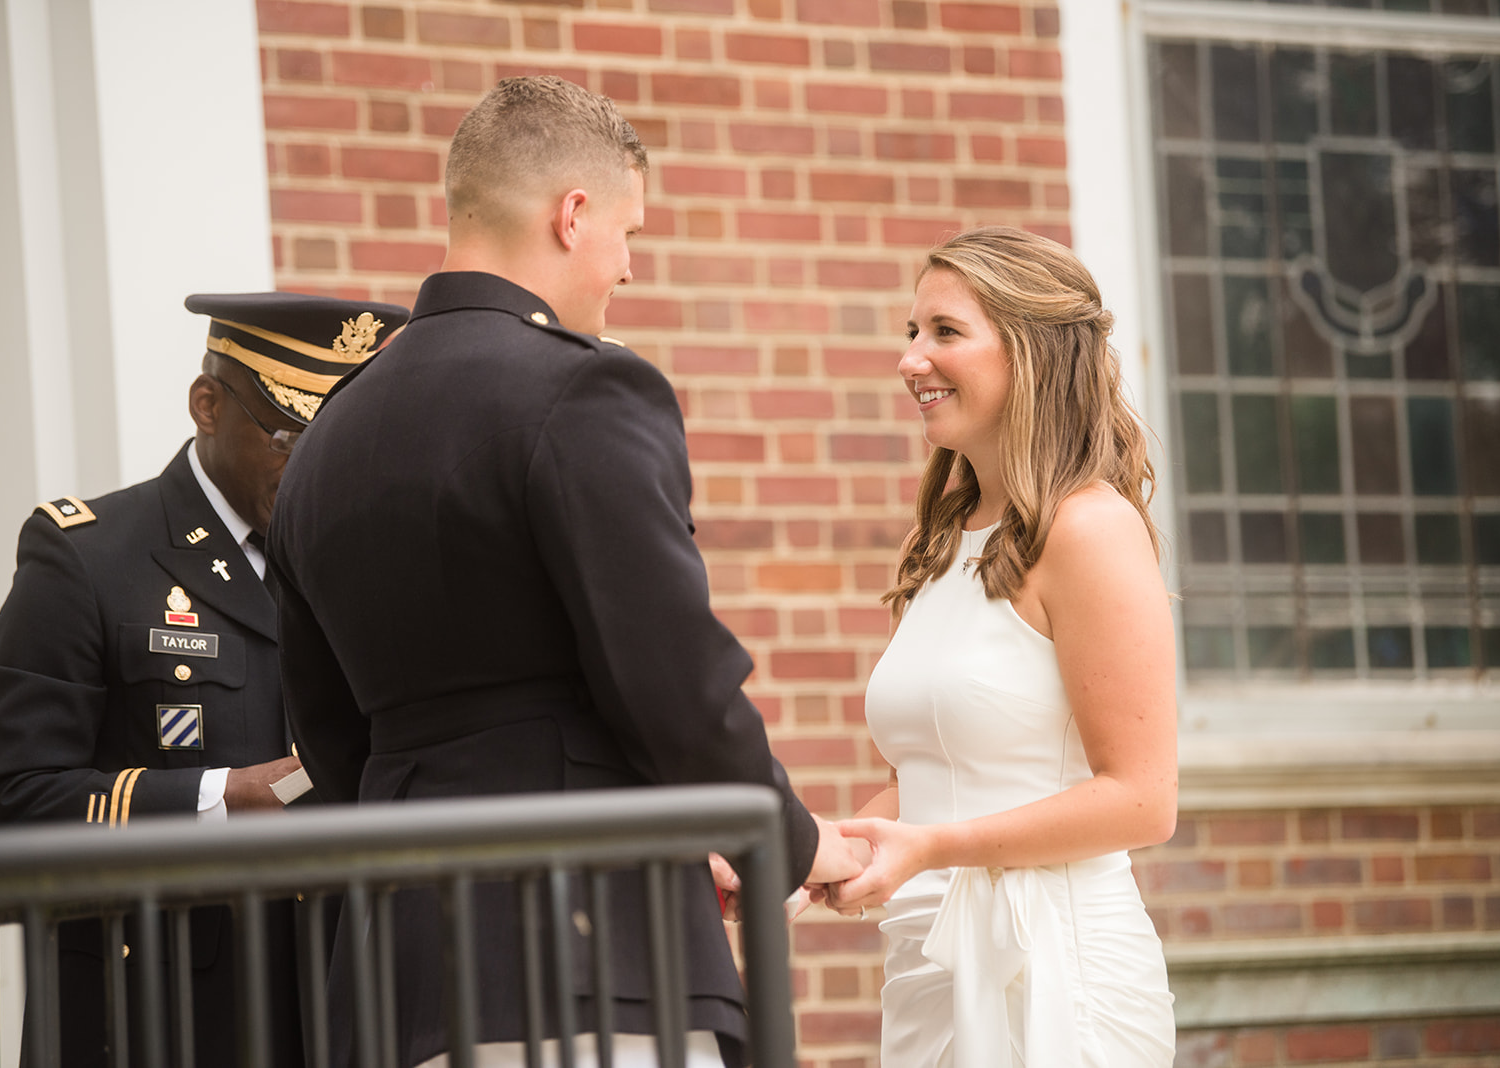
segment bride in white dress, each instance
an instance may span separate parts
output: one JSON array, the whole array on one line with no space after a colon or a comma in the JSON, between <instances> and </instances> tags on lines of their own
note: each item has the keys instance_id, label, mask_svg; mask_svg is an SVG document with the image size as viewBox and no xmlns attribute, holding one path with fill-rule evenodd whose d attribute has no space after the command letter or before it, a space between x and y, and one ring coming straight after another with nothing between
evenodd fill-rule
<instances>
[{"instance_id":1,"label":"bride in white dress","mask_svg":"<svg viewBox=\"0 0 1500 1068\"><path fill-rule=\"evenodd\" d=\"M1089 274L1066 247L1016 229L985 228L960 235L931 252L918 284L900 373L919 406L932 452L919 492L916 528L904 548L890 602L900 623L870 681L866 709L872 736L892 769L889 787L840 829L873 844L872 866L830 893L845 914L884 903L889 944L883 1000L883 1068L1169 1068L1176 1035L1161 948L1132 879L1127 851L1169 838L1177 819L1173 632L1147 501L1153 480L1142 425L1120 392L1118 362L1106 341L1112 321Z\"/></svg>"}]
</instances>

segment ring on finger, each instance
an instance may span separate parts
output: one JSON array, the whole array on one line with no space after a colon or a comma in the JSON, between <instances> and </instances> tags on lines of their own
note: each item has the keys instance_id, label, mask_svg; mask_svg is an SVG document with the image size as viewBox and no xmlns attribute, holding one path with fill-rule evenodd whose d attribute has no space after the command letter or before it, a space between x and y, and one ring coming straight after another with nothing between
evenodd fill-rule
<instances>
[{"instance_id":1,"label":"ring on finger","mask_svg":"<svg viewBox=\"0 0 1500 1068\"><path fill-rule=\"evenodd\" d=\"M866 913L866 908L863 906L861 906L859 912L859 919L864 921Z\"/></svg>"}]
</instances>

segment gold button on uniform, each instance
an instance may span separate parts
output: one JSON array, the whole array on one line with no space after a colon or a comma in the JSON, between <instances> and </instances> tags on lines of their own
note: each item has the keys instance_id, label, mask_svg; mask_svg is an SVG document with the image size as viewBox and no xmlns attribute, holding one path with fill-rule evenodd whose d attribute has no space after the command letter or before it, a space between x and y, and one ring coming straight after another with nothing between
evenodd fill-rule
<instances>
[{"instance_id":1,"label":"gold button on uniform","mask_svg":"<svg viewBox=\"0 0 1500 1068\"><path fill-rule=\"evenodd\" d=\"M127 945L122 945L122 958L127 958L130 954L130 948L127 943Z\"/></svg>"},{"instance_id":2,"label":"gold button on uniform","mask_svg":"<svg viewBox=\"0 0 1500 1068\"><path fill-rule=\"evenodd\" d=\"M543 326L548 325L549 320L546 314L538 311L531 314L530 318L536 323Z\"/></svg>"},{"instance_id":3,"label":"gold button on uniform","mask_svg":"<svg viewBox=\"0 0 1500 1068\"><path fill-rule=\"evenodd\" d=\"M185 664L178 664L174 670L175 677L180 681L185 681L189 680L192 674L191 668Z\"/></svg>"}]
</instances>

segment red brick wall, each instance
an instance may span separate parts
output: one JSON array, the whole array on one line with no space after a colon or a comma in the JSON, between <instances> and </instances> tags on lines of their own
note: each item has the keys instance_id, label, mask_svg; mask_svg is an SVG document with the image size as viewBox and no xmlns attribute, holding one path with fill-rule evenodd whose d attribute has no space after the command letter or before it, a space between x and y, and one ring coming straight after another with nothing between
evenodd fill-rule
<instances>
[{"instance_id":1,"label":"red brick wall","mask_svg":"<svg viewBox=\"0 0 1500 1068\"><path fill-rule=\"evenodd\" d=\"M647 229L635 242L634 283L612 303L609 332L664 369L680 390L696 477L695 515L718 610L757 659L751 690L770 724L773 744L816 812L847 816L884 783L885 770L862 728L863 683L885 643L886 615L878 604L905 528L924 445L894 369L921 251L944 233L979 223L1008 222L1069 239L1057 11L1053 4L924 0L569 0L534 4L471 0L363 3L258 1L277 285L407 302L444 253L441 173L447 140L463 113L498 76L554 71L616 98L651 149ZM1140 878L1168 940L1396 930L1494 929L1500 920L1494 808L1310 813L1186 814L1175 840L1140 857ZM876 927L823 914L805 917L791 931L802 1059L809 1068L875 1068L882 941ZM1320 1029L1185 1034L1183 1064L1239 1065L1319 1060ZM1462 1022L1426 1022L1362 1031L1371 1050L1416 1048L1426 1064L1467 1049L1491 1033Z\"/></svg>"},{"instance_id":2,"label":"red brick wall","mask_svg":"<svg viewBox=\"0 0 1500 1068\"><path fill-rule=\"evenodd\" d=\"M862 729L863 684L887 637L886 613L878 606L905 526L923 449L914 412L894 373L919 256L940 234L984 222L1015 223L1068 239L1057 12L1052 3L954 3L919 0L600 0L570 3L420 2L259 2L277 285L408 301L444 252L441 171L447 139L466 109L500 76L554 71L615 98L651 149L646 232L635 240L634 283L611 303L609 332L663 368L680 390L696 477L695 515L718 610L756 657L751 690L771 726L773 744L814 811L847 816L884 783L887 772ZM809 1066L874 1065L881 945L875 928L832 918L799 923L793 932L802 1050Z\"/></svg>"},{"instance_id":3,"label":"red brick wall","mask_svg":"<svg viewBox=\"0 0 1500 1068\"><path fill-rule=\"evenodd\" d=\"M1133 863L1148 909L1168 945L1199 942L1321 937L1475 933L1500 930L1500 806L1470 805L1181 813L1176 836L1164 845L1135 853ZM1340 1065L1412 1065L1475 1068L1500 1066L1500 1017L1482 1017L1341 1022L1269 1027L1181 1030L1176 1068L1239 1068L1243 1066Z\"/></svg>"},{"instance_id":4,"label":"red brick wall","mask_svg":"<svg viewBox=\"0 0 1500 1068\"><path fill-rule=\"evenodd\" d=\"M1279 1028L1251 1028L1201 1031L1180 1034L1175 1068L1245 1068L1265 1066L1348 1066L1377 1064L1384 1068L1476 1068L1500 1064L1500 1019L1449 1018L1402 1020Z\"/></svg>"},{"instance_id":5,"label":"red brick wall","mask_svg":"<svg viewBox=\"0 0 1500 1068\"><path fill-rule=\"evenodd\" d=\"M1159 932L1170 942L1316 936L1500 930L1500 807L1488 806L1317 809L1181 814L1175 837L1163 846L1139 852L1133 857L1136 876Z\"/></svg>"}]
</instances>

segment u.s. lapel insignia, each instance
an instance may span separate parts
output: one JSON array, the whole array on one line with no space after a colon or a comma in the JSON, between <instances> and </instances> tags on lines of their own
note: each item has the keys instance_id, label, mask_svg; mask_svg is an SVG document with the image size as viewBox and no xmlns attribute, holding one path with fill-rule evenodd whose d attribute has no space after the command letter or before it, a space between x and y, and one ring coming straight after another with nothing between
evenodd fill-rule
<instances>
[{"instance_id":1,"label":"u.s. lapel insignia","mask_svg":"<svg viewBox=\"0 0 1500 1068\"><path fill-rule=\"evenodd\" d=\"M209 536L209 532L205 530L201 525L192 531L186 534L185 538L190 545L195 545Z\"/></svg>"},{"instance_id":2,"label":"u.s. lapel insignia","mask_svg":"<svg viewBox=\"0 0 1500 1068\"><path fill-rule=\"evenodd\" d=\"M215 559L210 570L219 576L226 583L232 580L227 568L227 561L220 559Z\"/></svg>"},{"instance_id":3,"label":"u.s. lapel insignia","mask_svg":"<svg viewBox=\"0 0 1500 1068\"><path fill-rule=\"evenodd\" d=\"M156 705L159 729L159 749L200 749L204 748L203 739L202 705Z\"/></svg>"},{"instance_id":4,"label":"u.s. lapel insignia","mask_svg":"<svg viewBox=\"0 0 1500 1068\"><path fill-rule=\"evenodd\" d=\"M191 611L192 602L181 586L173 586L167 597L167 609L165 613L165 622L169 625L193 627L198 627L198 615Z\"/></svg>"}]
</instances>

